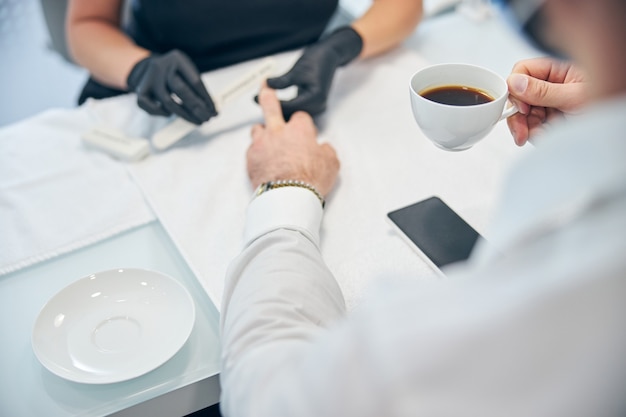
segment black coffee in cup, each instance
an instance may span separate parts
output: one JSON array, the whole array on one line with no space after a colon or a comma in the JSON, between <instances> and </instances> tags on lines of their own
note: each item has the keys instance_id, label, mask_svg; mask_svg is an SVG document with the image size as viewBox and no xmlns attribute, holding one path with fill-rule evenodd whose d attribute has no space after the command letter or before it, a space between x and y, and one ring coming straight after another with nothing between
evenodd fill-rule
<instances>
[{"instance_id":1,"label":"black coffee in cup","mask_svg":"<svg viewBox=\"0 0 626 417\"><path fill-rule=\"evenodd\" d=\"M454 85L442 86L427 89L419 93L421 96L431 101L446 105L463 106L469 106L482 104L490 102L494 100L490 95L478 89L466 86Z\"/></svg>"}]
</instances>

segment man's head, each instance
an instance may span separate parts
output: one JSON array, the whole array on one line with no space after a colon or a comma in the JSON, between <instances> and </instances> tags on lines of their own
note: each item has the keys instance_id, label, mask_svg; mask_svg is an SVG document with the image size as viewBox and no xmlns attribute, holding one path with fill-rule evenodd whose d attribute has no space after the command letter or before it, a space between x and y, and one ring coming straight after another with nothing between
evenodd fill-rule
<instances>
[{"instance_id":1,"label":"man's head","mask_svg":"<svg viewBox=\"0 0 626 417\"><path fill-rule=\"evenodd\" d=\"M537 47L553 55L559 54L553 50L551 46L545 43L544 30L546 26L545 22L545 18L542 7L545 0L495 0L496 4L500 5L504 15L509 23L522 33L527 39Z\"/></svg>"},{"instance_id":2,"label":"man's head","mask_svg":"<svg viewBox=\"0 0 626 417\"><path fill-rule=\"evenodd\" d=\"M626 41L626 0L497 0L504 10L504 15L528 36L539 47L558 56L565 56L572 59L589 73L593 83L606 84L593 86L598 90L593 94L603 96L626 91Z\"/></svg>"},{"instance_id":3,"label":"man's head","mask_svg":"<svg viewBox=\"0 0 626 417\"><path fill-rule=\"evenodd\" d=\"M626 1L622 0L495 0L501 7L510 22L522 30L527 37L538 46L549 51L557 51L561 53L578 49L576 40L581 38L592 28L600 27L605 28L601 32L624 28L626 21ZM593 38L599 31L595 31L584 38ZM615 38L616 42L625 38Z\"/></svg>"}]
</instances>

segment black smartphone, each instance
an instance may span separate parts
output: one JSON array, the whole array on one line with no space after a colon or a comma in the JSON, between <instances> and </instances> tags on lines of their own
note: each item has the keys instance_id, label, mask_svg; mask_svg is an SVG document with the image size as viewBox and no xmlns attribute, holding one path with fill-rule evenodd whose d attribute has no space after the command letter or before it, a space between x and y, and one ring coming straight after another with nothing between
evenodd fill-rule
<instances>
[{"instance_id":1,"label":"black smartphone","mask_svg":"<svg viewBox=\"0 0 626 417\"><path fill-rule=\"evenodd\" d=\"M388 213L388 217L392 224L398 228L409 243L421 253L434 266L440 269L449 264L465 260L469 257L479 237L479 233L474 229L445 203L438 197L431 197L424 200Z\"/></svg>"}]
</instances>

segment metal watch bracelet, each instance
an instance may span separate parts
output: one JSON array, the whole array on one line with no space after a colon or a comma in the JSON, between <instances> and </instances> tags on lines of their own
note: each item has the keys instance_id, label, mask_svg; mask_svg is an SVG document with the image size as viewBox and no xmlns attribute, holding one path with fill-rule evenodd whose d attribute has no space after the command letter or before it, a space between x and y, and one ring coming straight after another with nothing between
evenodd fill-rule
<instances>
[{"instance_id":1,"label":"metal watch bracelet","mask_svg":"<svg viewBox=\"0 0 626 417\"><path fill-rule=\"evenodd\" d=\"M277 181L270 181L260 184L255 193L256 197L260 195L267 191L278 188L287 187L298 187L306 189L312 192L319 199L323 209L325 206L325 200L323 197L314 186L310 184L303 181L293 180L279 180Z\"/></svg>"}]
</instances>

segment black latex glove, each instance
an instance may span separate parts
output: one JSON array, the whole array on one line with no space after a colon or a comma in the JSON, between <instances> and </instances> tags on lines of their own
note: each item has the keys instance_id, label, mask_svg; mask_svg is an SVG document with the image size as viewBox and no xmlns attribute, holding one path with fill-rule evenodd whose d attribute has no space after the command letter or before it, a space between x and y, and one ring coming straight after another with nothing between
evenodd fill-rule
<instances>
[{"instance_id":1,"label":"black latex glove","mask_svg":"<svg viewBox=\"0 0 626 417\"><path fill-rule=\"evenodd\" d=\"M130 72L127 81L129 89L137 94L138 106L150 114L164 116L175 114L195 124L201 124L217 114L213 101L202 82L198 70L188 56L176 49L162 55L153 54L137 63Z\"/></svg>"},{"instance_id":2,"label":"black latex glove","mask_svg":"<svg viewBox=\"0 0 626 417\"><path fill-rule=\"evenodd\" d=\"M287 120L295 111L304 111L313 115L323 112L326 107L326 103L336 69L350 62L360 54L363 44L361 36L351 27L342 27L318 42L306 48L301 56L289 72L279 77L267 79L267 83L269 87L276 89L283 89L293 85L297 86L298 94L294 99L287 101L281 101L282 111Z\"/></svg>"}]
</instances>

